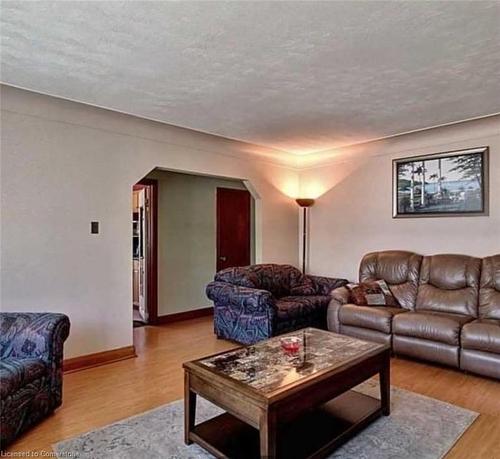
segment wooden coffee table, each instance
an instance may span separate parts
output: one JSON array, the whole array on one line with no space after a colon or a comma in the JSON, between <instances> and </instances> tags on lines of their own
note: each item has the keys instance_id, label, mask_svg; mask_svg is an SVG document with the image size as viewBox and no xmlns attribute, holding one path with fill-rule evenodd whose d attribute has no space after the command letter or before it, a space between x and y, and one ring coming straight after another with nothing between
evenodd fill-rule
<instances>
[{"instance_id":1,"label":"wooden coffee table","mask_svg":"<svg viewBox=\"0 0 500 459\"><path fill-rule=\"evenodd\" d=\"M390 415L390 348L386 345L376 344L313 328L303 330L267 340L260 343L185 363L185 444L197 443L218 458L309 458L324 457L381 415ZM225 410L223 414L195 426L196 398L197 394ZM376 374L380 375L380 400L350 389ZM282 348L280 339L284 336L298 336L303 343L295 354L286 353Z\"/></svg>"}]
</instances>

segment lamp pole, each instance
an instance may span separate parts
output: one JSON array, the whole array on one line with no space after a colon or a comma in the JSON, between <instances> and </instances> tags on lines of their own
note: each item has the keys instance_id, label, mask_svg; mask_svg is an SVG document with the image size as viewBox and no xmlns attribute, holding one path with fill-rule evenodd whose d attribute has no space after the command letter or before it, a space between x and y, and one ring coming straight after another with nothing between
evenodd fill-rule
<instances>
[{"instance_id":1,"label":"lamp pole","mask_svg":"<svg viewBox=\"0 0 500 459\"><path fill-rule=\"evenodd\" d=\"M307 242L307 220L308 208L314 204L314 199L297 198L296 201L299 206L303 209L303 223L302 246L302 271L305 275L306 271L306 264Z\"/></svg>"}]
</instances>

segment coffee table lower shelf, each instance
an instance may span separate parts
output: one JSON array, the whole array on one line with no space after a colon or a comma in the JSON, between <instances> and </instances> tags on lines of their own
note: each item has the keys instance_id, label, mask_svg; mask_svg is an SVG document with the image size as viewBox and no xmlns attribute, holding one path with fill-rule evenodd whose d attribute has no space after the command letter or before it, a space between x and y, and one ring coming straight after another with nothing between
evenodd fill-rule
<instances>
[{"instance_id":1,"label":"coffee table lower shelf","mask_svg":"<svg viewBox=\"0 0 500 459\"><path fill-rule=\"evenodd\" d=\"M311 411L304 414L299 418L289 423L280 426L277 438L277 456L284 458L317 458L324 457L365 427L375 419L382 415L380 400L351 390L329 402ZM259 448L259 431L228 413L224 413L194 427L190 434L190 439L218 457L223 458L252 459L260 457Z\"/></svg>"}]
</instances>

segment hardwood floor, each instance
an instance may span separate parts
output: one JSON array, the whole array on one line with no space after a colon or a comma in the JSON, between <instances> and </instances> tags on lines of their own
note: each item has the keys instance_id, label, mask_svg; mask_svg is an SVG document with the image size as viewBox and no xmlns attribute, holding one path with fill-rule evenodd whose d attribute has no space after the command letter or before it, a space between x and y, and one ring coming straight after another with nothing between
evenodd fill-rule
<instances>
[{"instance_id":1,"label":"hardwood floor","mask_svg":"<svg viewBox=\"0 0 500 459\"><path fill-rule=\"evenodd\" d=\"M64 382L64 404L54 414L20 438L8 451L51 451L51 445L59 441L111 423L183 397L183 375L181 367L182 362L232 348L235 344L215 339L212 330L212 319L207 317L156 327L143 327L134 329L137 358L65 375ZM500 383L453 370L397 358L392 361L391 381L393 385L479 412L481 415L450 452L446 459L500 459Z\"/></svg>"}]
</instances>

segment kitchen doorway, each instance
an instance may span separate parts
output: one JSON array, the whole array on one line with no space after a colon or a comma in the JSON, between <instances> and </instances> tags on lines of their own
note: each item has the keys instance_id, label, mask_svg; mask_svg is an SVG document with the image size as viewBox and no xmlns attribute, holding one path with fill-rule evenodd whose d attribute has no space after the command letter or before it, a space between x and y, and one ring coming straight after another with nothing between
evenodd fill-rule
<instances>
[{"instance_id":1,"label":"kitchen doorway","mask_svg":"<svg viewBox=\"0 0 500 459\"><path fill-rule=\"evenodd\" d=\"M156 323L157 318L157 240L158 184L156 180L150 179L144 179L133 186L132 193L132 295L133 323L135 327Z\"/></svg>"}]
</instances>

